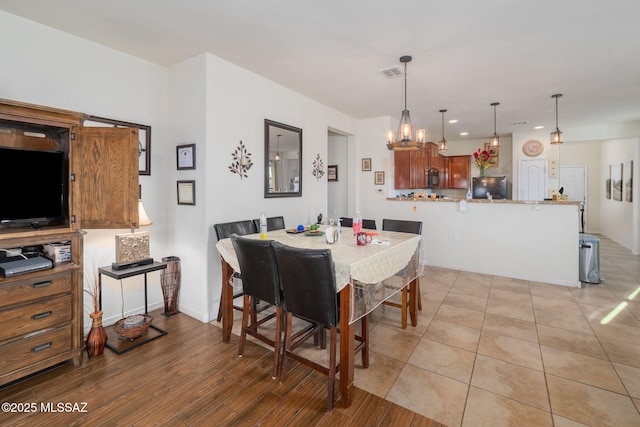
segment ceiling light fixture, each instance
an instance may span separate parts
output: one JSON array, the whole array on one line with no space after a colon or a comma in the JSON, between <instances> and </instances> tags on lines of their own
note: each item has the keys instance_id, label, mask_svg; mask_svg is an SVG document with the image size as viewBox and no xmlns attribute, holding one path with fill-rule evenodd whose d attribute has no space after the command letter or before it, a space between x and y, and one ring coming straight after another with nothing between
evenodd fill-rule
<instances>
[{"instance_id":1,"label":"ceiling light fixture","mask_svg":"<svg viewBox=\"0 0 640 427\"><path fill-rule=\"evenodd\" d=\"M445 124L444 113L448 111L445 109L441 109L443 110L438 110L441 112L442 116L442 139L439 141L438 146L439 151L446 151L447 149L447 142L444 135L444 122Z\"/></svg>"},{"instance_id":2,"label":"ceiling light fixture","mask_svg":"<svg viewBox=\"0 0 640 427\"><path fill-rule=\"evenodd\" d=\"M553 97L551 98L555 98L555 110L556 122L556 126L555 130L551 133L551 144L561 144L563 143L562 136L563 133L559 130L558 125L558 98L562 96L562 94L555 94L551 96Z\"/></svg>"},{"instance_id":3,"label":"ceiling light fixture","mask_svg":"<svg viewBox=\"0 0 640 427\"><path fill-rule=\"evenodd\" d=\"M490 148L495 148L499 147L499 137L496 131L496 108L499 104L498 102L494 102L494 103L489 104L494 107L494 133L492 137L490 138L490 142L489 144Z\"/></svg>"},{"instance_id":4,"label":"ceiling light fixture","mask_svg":"<svg viewBox=\"0 0 640 427\"><path fill-rule=\"evenodd\" d=\"M399 58L400 62L404 64L404 109L402 112L396 139L396 134L390 129L387 133L387 149L394 151L398 151L419 150L424 148L426 137L426 129L418 129L414 139L409 111L407 108L407 64L413 60L411 56L406 55Z\"/></svg>"},{"instance_id":5,"label":"ceiling light fixture","mask_svg":"<svg viewBox=\"0 0 640 427\"><path fill-rule=\"evenodd\" d=\"M274 158L275 161L279 161L281 158L280 154L279 153L279 149L281 133L277 135L278 140L277 143L277 147L276 154Z\"/></svg>"}]
</instances>

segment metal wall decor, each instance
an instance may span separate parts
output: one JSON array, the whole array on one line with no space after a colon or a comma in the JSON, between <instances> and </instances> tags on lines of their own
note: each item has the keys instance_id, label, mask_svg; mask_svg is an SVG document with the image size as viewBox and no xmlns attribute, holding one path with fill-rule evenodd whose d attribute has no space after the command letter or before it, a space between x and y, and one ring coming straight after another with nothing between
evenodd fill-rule
<instances>
[{"instance_id":1,"label":"metal wall decor","mask_svg":"<svg viewBox=\"0 0 640 427\"><path fill-rule=\"evenodd\" d=\"M318 181L324 174L324 169L323 162L321 158L319 153L318 153L315 160L314 159L313 163L312 173L316 178Z\"/></svg>"},{"instance_id":2,"label":"metal wall decor","mask_svg":"<svg viewBox=\"0 0 640 427\"><path fill-rule=\"evenodd\" d=\"M232 153L232 163L228 167L231 173L238 174L241 180L244 177L248 177L248 171L253 165L251 158L251 153L249 153L241 140L238 146Z\"/></svg>"}]
</instances>

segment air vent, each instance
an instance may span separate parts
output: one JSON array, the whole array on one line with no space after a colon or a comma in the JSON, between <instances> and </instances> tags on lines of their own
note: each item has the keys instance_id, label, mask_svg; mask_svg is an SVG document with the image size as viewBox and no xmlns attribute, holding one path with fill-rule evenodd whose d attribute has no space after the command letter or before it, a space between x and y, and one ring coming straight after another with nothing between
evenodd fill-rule
<instances>
[{"instance_id":1,"label":"air vent","mask_svg":"<svg viewBox=\"0 0 640 427\"><path fill-rule=\"evenodd\" d=\"M403 72L401 67L397 66L393 66L395 67L391 67L383 69L378 70L384 77L389 79L401 77L403 76Z\"/></svg>"},{"instance_id":2,"label":"air vent","mask_svg":"<svg viewBox=\"0 0 640 427\"><path fill-rule=\"evenodd\" d=\"M511 123L513 124L511 125L526 125L530 122L526 121L516 121Z\"/></svg>"}]
</instances>

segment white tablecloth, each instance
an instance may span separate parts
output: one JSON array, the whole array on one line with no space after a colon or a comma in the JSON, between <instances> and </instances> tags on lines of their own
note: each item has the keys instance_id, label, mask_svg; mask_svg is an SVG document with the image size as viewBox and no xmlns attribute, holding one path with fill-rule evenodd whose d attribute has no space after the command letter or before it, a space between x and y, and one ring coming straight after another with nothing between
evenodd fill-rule
<instances>
[{"instance_id":1,"label":"white tablecloth","mask_svg":"<svg viewBox=\"0 0 640 427\"><path fill-rule=\"evenodd\" d=\"M386 231L375 231L379 234L372 238L381 244L370 244L358 247L352 229L343 227L341 237L336 244L327 244L324 235L308 236L303 233L291 234L283 230L268 232L268 239L277 241L287 245L302 248L329 248L335 265L337 293L347 285L351 285L352 301L350 321L353 322L369 312L397 292L422 273L423 267L420 263L421 235ZM217 242L216 247L223 258L235 271L240 272L240 270L231 239L223 239ZM259 238L257 234L244 237Z\"/></svg>"}]
</instances>

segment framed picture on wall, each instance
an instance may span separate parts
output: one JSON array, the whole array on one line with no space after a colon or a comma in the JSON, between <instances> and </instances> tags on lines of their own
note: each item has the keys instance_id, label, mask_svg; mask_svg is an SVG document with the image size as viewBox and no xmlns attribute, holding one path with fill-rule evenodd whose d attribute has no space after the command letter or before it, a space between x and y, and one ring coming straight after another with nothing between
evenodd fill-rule
<instances>
[{"instance_id":1,"label":"framed picture on wall","mask_svg":"<svg viewBox=\"0 0 640 427\"><path fill-rule=\"evenodd\" d=\"M624 174L624 181L625 201L632 202L633 196L632 198L633 188L633 160L626 162L623 170Z\"/></svg>"},{"instance_id":2,"label":"framed picture on wall","mask_svg":"<svg viewBox=\"0 0 640 427\"><path fill-rule=\"evenodd\" d=\"M376 171L374 174L374 184L377 185L384 185L384 171Z\"/></svg>"},{"instance_id":3,"label":"framed picture on wall","mask_svg":"<svg viewBox=\"0 0 640 427\"><path fill-rule=\"evenodd\" d=\"M363 158L362 161L362 171L371 171L371 158Z\"/></svg>"},{"instance_id":4,"label":"framed picture on wall","mask_svg":"<svg viewBox=\"0 0 640 427\"><path fill-rule=\"evenodd\" d=\"M190 180L188 181L177 181L177 201L178 205L196 205L195 196L195 180Z\"/></svg>"},{"instance_id":5,"label":"framed picture on wall","mask_svg":"<svg viewBox=\"0 0 640 427\"><path fill-rule=\"evenodd\" d=\"M607 173L608 172L607 176L605 180L605 195L606 199L611 199L611 164L610 166L609 164Z\"/></svg>"},{"instance_id":6,"label":"framed picture on wall","mask_svg":"<svg viewBox=\"0 0 640 427\"><path fill-rule=\"evenodd\" d=\"M189 170L196 169L196 148L195 144L187 144L185 145L180 145L176 147L177 165L177 170Z\"/></svg>"},{"instance_id":7,"label":"framed picture on wall","mask_svg":"<svg viewBox=\"0 0 640 427\"><path fill-rule=\"evenodd\" d=\"M622 201L623 189L622 172L622 163L616 163L611 166L611 187L612 199L618 201Z\"/></svg>"},{"instance_id":8,"label":"framed picture on wall","mask_svg":"<svg viewBox=\"0 0 640 427\"><path fill-rule=\"evenodd\" d=\"M331 182L337 182L338 180L338 166L336 165L329 165L328 168L328 181Z\"/></svg>"}]
</instances>

